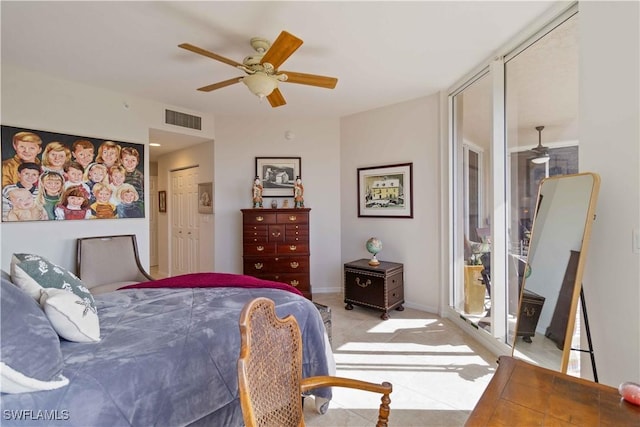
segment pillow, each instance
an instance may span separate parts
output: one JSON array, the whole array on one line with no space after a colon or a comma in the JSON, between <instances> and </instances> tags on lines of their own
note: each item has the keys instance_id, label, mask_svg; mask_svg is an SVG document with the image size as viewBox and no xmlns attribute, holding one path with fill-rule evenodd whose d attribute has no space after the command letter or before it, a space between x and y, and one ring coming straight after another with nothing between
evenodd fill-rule
<instances>
[{"instance_id":1,"label":"pillow","mask_svg":"<svg viewBox=\"0 0 640 427\"><path fill-rule=\"evenodd\" d=\"M96 308L93 296L83 282L72 273L64 268L59 266L40 256L31 254L13 254L11 265L11 273L12 281L19 287L24 290L37 301L41 298L41 289L46 288L55 288L68 290L79 296L84 301L89 301L91 307L95 312Z\"/></svg>"},{"instance_id":2,"label":"pillow","mask_svg":"<svg viewBox=\"0 0 640 427\"><path fill-rule=\"evenodd\" d=\"M44 313L35 301L27 294L7 280L2 279L0 293L0 339L2 343L0 347L0 393L18 393L56 389L67 385L69 381L61 374L63 362L59 338Z\"/></svg>"},{"instance_id":3,"label":"pillow","mask_svg":"<svg viewBox=\"0 0 640 427\"><path fill-rule=\"evenodd\" d=\"M69 341L80 342L96 342L100 340L100 332L99 321L96 309L91 306L89 300L80 298L79 296L68 290L52 288L42 289L40 303L53 328L59 336Z\"/></svg>"}]
</instances>

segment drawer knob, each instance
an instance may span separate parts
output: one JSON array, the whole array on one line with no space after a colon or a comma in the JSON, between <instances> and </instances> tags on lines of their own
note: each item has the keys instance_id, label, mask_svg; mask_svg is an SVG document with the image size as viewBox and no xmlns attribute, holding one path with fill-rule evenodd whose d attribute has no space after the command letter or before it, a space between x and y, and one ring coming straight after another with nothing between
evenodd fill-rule
<instances>
[{"instance_id":1,"label":"drawer knob","mask_svg":"<svg viewBox=\"0 0 640 427\"><path fill-rule=\"evenodd\" d=\"M294 261L290 263L291 268L295 269L299 267L299 263L295 261Z\"/></svg>"},{"instance_id":2,"label":"drawer knob","mask_svg":"<svg viewBox=\"0 0 640 427\"><path fill-rule=\"evenodd\" d=\"M290 221L296 221L297 218L296 215L290 215L289 218Z\"/></svg>"},{"instance_id":3,"label":"drawer knob","mask_svg":"<svg viewBox=\"0 0 640 427\"><path fill-rule=\"evenodd\" d=\"M257 251L261 252L259 251L264 251L264 246L260 245L261 246L257 246L256 250L257 248Z\"/></svg>"},{"instance_id":4,"label":"drawer knob","mask_svg":"<svg viewBox=\"0 0 640 427\"><path fill-rule=\"evenodd\" d=\"M293 280L289 283L293 286L296 287L299 285L299 281L295 280Z\"/></svg>"},{"instance_id":5,"label":"drawer knob","mask_svg":"<svg viewBox=\"0 0 640 427\"><path fill-rule=\"evenodd\" d=\"M279 232L273 232L272 235L274 237L278 237L282 234Z\"/></svg>"},{"instance_id":6,"label":"drawer knob","mask_svg":"<svg viewBox=\"0 0 640 427\"><path fill-rule=\"evenodd\" d=\"M254 265L255 269L260 270L264 267L263 263L257 263L255 264Z\"/></svg>"},{"instance_id":7,"label":"drawer knob","mask_svg":"<svg viewBox=\"0 0 640 427\"><path fill-rule=\"evenodd\" d=\"M355 280L357 285L363 288L365 288L372 284L370 279L364 280L361 281L360 277L356 277L356 279Z\"/></svg>"},{"instance_id":8,"label":"drawer knob","mask_svg":"<svg viewBox=\"0 0 640 427\"><path fill-rule=\"evenodd\" d=\"M289 247L290 251L295 251L297 250L297 246L295 245L290 245Z\"/></svg>"},{"instance_id":9,"label":"drawer knob","mask_svg":"<svg viewBox=\"0 0 640 427\"><path fill-rule=\"evenodd\" d=\"M256 221L260 222L264 221L264 217L262 216L257 216L256 219Z\"/></svg>"}]
</instances>

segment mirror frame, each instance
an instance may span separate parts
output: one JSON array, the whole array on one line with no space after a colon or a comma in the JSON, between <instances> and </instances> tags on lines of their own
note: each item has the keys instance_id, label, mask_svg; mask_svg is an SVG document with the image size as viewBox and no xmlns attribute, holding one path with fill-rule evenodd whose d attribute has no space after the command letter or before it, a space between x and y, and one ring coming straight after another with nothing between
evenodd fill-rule
<instances>
[{"instance_id":1,"label":"mirror frame","mask_svg":"<svg viewBox=\"0 0 640 427\"><path fill-rule=\"evenodd\" d=\"M541 181L538 188L538 195L535 208L536 215L534 217L531 232L531 242L535 241L533 237L542 231L536 228L537 214L539 210L541 201L541 194L545 183L554 180L573 178L583 176L592 176L592 184L589 203L586 214L584 227L580 249L580 254L576 269L575 280L573 284L571 303L569 309L569 314L562 353L560 370L563 374L567 372L571 347L572 338L574 332L578 301L582 287L582 280L588 252L588 248L591 235L592 225L595 220L595 212L600 185L600 176L596 173L588 172L574 174L560 175L544 178ZM512 356L517 358L516 351L516 346L520 324L520 311L523 303L524 291L526 287L527 275L523 276L519 297L518 312L512 348ZM529 257L533 252L529 250L525 267L525 271L529 271Z\"/></svg>"}]
</instances>

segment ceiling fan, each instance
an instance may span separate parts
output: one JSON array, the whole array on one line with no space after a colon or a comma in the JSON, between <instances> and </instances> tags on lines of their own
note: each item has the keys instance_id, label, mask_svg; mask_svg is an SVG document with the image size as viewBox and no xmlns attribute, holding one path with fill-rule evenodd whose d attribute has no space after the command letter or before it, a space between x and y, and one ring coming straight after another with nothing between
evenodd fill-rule
<instances>
[{"instance_id":1,"label":"ceiling fan","mask_svg":"<svg viewBox=\"0 0 640 427\"><path fill-rule=\"evenodd\" d=\"M338 78L296 72L282 71L278 69L303 43L301 39L283 30L273 44L264 39L256 37L250 40L251 45L257 53L244 58L242 63L237 62L188 43L181 43L179 47L235 67L245 72L246 76L234 78L198 88L199 91L210 92L242 81L252 92L261 99L266 97L273 108L287 104L278 87L279 82L295 83L331 89L335 88Z\"/></svg>"},{"instance_id":2,"label":"ceiling fan","mask_svg":"<svg viewBox=\"0 0 640 427\"><path fill-rule=\"evenodd\" d=\"M538 132L539 138L538 144L535 148L531 149L534 156L531 161L536 164L542 164L548 162L550 158L549 153L549 149L541 144L541 133L545 126L538 126L535 128Z\"/></svg>"}]
</instances>

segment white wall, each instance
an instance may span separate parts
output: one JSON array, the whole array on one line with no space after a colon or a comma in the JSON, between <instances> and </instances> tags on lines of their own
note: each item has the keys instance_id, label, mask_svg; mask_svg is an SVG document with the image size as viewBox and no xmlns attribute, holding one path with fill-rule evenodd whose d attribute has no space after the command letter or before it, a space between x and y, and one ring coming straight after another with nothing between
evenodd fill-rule
<instances>
[{"instance_id":1,"label":"white wall","mask_svg":"<svg viewBox=\"0 0 640 427\"><path fill-rule=\"evenodd\" d=\"M312 293L341 291L341 271L340 242L341 236L340 213L340 139L338 119L289 119L278 116L277 109L270 118L232 117L216 117L215 166L215 209L216 213L215 254L215 270L221 272L242 273L241 208L251 208L251 190L255 174L255 157L270 156L301 157L301 176L305 190L305 206L312 209L310 213L311 277ZM285 133L290 129L296 136L290 141L285 139ZM265 198L265 207L270 202ZM293 206L292 196L289 205Z\"/></svg>"},{"instance_id":2,"label":"white wall","mask_svg":"<svg viewBox=\"0 0 640 427\"><path fill-rule=\"evenodd\" d=\"M439 96L435 95L410 101L346 117L341 120L341 180L341 215L342 237L341 241L342 263L371 256L364 247L368 237L376 236L382 240L383 248L377 259L404 263L404 293L407 306L438 313L442 288L448 285L440 280L440 257L447 255L442 253L439 238L439 204L441 189L439 150ZM357 188L357 168L402 163L413 162L413 219L391 218L370 218L358 217Z\"/></svg>"},{"instance_id":3,"label":"white wall","mask_svg":"<svg viewBox=\"0 0 640 427\"><path fill-rule=\"evenodd\" d=\"M149 128L168 129L175 131L175 126L164 125L164 108L176 108L106 90L61 80L45 75L28 71L2 64L2 124L97 138L106 138L145 145L145 179L148 183L148 138ZM0 225L2 251L0 255L3 270L8 271L12 252L36 252L65 267L75 270L75 242L78 237L115 234L137 234L143 266L148 267L149 241L148 211L145 219L133 219L81 221L58 221L15 223L4 223ZM203 134L212 134L212 121L203 119ZM130 108L123 107L125 100ZM184 111L193 114L199 113Z\"/></svg>"},{"instance_id":4,"label":"white wall","mask_svg":"<svg viewBox=\"0 0 640 427\"><path fill-rule=\"evenodd\" d=\"M632 252L632 230L640 227L640 4L636 2L581 2L579 18L580 36L580 170L598 172L602 179L596 220L594 224L584 279L585 298L594 342L596 362L601 382L615 386L624 381L640 381L640 254Z\"/></svg>"}]
</instances>

